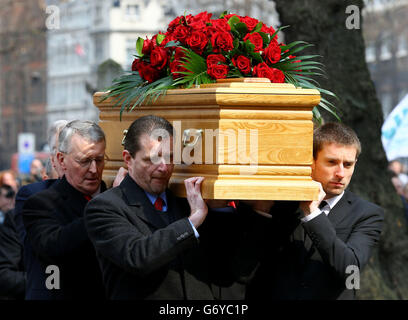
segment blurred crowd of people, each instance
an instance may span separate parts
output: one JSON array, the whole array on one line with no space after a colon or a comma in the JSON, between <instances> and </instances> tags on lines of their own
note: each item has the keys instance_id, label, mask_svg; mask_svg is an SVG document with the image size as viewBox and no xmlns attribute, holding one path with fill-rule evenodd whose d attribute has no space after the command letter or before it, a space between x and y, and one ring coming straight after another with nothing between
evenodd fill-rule
<instances>
[{"instance_id":1,"label":"blurred crowd of people","mask_svg":"<svg viewBox=\"0 0 408 320\"><path fill-rule=\"evenodd\" d=\"M406 166L402 162L397 160L392 160L389 164L388 168L392 175L391 180L397 192L400 197L403 204L405 216L408 223L408 175Z\"/></svg>"},{"instance_id":2,"label":"blurred crowd of people","mask_svg":"<svg viewBox=\"0 0 408 320\"><path fill-rule=\"evenodd\" d=\"M39 159L34 158L30 165L30 170L29 174L18 174L11 169L2 171L0 171L0 223L4 222L5 213L14 209L15 200L15 196L20 187L32 183L39 182L47 178L51 174L50 167L48 172L45 164Z\"/></svg>"}]
</instances>

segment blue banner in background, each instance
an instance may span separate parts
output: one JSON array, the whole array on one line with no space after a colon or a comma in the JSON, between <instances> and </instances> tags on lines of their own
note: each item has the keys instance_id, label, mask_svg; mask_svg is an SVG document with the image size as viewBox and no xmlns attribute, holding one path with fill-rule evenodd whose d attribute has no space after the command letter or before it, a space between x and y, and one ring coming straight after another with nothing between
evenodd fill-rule
<instances>
[{"instance_id":1,"label":"blue banner in background","mask_svg":"<svg viewBox=\"0 0 408 320\"><path fill-rule=\"evenodd\" d=\"M19 173L24 174L29 174L30 172L30 167L31 163L34 158L34 154L30 153L19 153L18 158L18 167Z\"/></svg>"},{"instance_id":2,"label":"blue banner in background","mask_svg":"<svg viewBox=\"0 0 408 320\"><path fill-rule=\"evenodd\" d=\"M388 161L391 161L400 158L408 157L408 96L407 94L393 110L387 118L384 123L382 127L382 142Z\"/></svg>"}]
</instances>

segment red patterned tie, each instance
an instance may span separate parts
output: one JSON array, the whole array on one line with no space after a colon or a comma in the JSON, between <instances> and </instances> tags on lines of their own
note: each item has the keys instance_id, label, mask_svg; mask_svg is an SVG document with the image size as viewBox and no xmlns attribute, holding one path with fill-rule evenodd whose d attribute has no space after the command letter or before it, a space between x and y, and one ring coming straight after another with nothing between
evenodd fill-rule
<instances>
[{"instance_id":1,"label":"red patterned tie","mask_svg":"<svg viewBox=\"0 0 408 320\"><path fill-rule=\"evenodd\" d=\"M92 197L88 195L84 195L84 198L88 201L89 201L93 198Z\"/></svg>"},{"instance_id":2,"label":"red patterned tie","mask_svg":"<svg viewBox=\"0 0 408 320\"><path fill-rule=\"evenodd\" d=\"M163 204L164 202L162 198L161 197L157 197L156 202L155 200L154 206L157 210L162 211L163 209Z\"/></svg>"}]
</instances>

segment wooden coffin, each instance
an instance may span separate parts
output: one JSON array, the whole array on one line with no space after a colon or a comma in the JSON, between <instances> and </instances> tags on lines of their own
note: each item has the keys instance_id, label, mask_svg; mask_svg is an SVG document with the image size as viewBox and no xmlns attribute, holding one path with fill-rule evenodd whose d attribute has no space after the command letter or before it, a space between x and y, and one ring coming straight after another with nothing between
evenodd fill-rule
<instances>
[{"instance_id":1,"label":"wooden coffin","mask_svg":"<svg viewBox=\"0 0 408 320\"><path fill-rule=\"evenodd\" d=\"M317 200L318 187L311 177L313 131L312 108L320 102L320 95L317 90L296 88L290 84L271 84L268 79L256 78L244 78L242 79L226 79L215 84L201 85L200 88L170 90L152 104L137 107L131 112L124 112L120 122L119 107L113 108L112 98L100 103L103 92L94 93L94 103L100 110L100 125L106 133L107 143L107 154L110 160L105 167L104 179L108 184L112 182L120 166L124 166L122 159L122 145L123 133L136 118L151 114L163 117L172 123L175 129L174 140L174 155L175 169L169 186L178 196L185 196L184 179L194 176L205 176L202 188L203 197L207 199L299 200Z\"/></svg>"}]
</instances>

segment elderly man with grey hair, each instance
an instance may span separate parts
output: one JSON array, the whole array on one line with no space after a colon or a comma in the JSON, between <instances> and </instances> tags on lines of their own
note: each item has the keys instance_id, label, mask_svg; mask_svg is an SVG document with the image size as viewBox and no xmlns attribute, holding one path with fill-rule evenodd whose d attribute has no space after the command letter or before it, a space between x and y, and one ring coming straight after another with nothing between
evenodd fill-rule
<instances>
[{"instance_id":1,"label":"elderly man with grey hair","mask_svg":"<svg viewBox=\"0 0 408 320\"><path fill-rule=\"evenodd\" d=\"M95 122L75 120L66 124L59 134L55 165L56 170L60 170L63 176L47 189L37 193L26 201L23 208L23 218L28 240L41 266L36 275L38 279L46 279L31 294L30 299L70 300L75 299L104 299L104 292L101 275L96 258L94 249L88 237L83 220L83 212L88 200L107 188L102 180L102 174L105 162L105 136L101 128Z\"/></svg>"}]
</instances>

